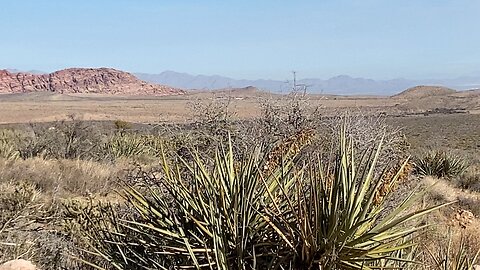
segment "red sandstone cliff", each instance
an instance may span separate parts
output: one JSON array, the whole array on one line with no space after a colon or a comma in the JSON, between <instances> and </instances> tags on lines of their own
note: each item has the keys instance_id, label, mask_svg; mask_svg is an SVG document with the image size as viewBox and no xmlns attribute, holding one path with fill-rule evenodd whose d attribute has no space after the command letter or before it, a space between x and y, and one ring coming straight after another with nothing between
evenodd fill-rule
<instances>
[{"instance_id":1,"label":"red sandstone cliff","mask_svg":"<svg viewBox=\"0 0 480 270\"><path fill-rule=\"evenodd\" d=\"M130 73L108 68L71 68L42 75L38 75L27 73L12 73L5 70L0 70L0 93L15 93L32 92L47 91L59 93L93 93L112 94L135 95L169 95L184 94L183 90L167 86L148 83L138 79Z\"/></svg>"}]
</instances>

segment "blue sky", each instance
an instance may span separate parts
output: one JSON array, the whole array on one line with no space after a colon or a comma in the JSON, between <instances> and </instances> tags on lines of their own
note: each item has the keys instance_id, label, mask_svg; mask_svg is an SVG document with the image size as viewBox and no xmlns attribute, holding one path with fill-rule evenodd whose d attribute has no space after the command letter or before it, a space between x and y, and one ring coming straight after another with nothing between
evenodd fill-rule
<instances>
[{"instance_id":1,"label":"blue sky","mask_svg":"<svg viewBox=\"0 0 480 270\"><path fill-rule=\"evenodd\" d=\"M378 79L399 78L444 78L480 75L480 0L302 0L294 1L268 0L260 1L138 0L0 0L0 68L34 69L48 71L71 67L112 67L133 72L159 73L168 70L198 74L215 74L248 79L264 78L281 79L290 78L292 69L298 71L299 77L327 78L341 74Z\"/></svg>"}]
</instances>

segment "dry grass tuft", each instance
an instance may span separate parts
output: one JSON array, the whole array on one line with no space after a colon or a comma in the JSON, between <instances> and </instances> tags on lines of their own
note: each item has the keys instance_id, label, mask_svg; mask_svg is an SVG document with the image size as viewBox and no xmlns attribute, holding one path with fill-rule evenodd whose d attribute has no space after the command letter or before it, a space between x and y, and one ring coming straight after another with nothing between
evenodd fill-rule
<instances>
[{"instance_id":1,"label":"dry grass tuft","mask_svg":"<svg viewBox=\"0 0 480 270\"><path fill-rule=\"evenodd\" d=\"M23 160L19 159L15 160L0 159L0 182L13 183L20 181L26 181L35 185L36 188L43 192L56 196L62 196L62 194L76 194L87 195L91 193L103 194L108 193L116 186L116 179L122 175L129 166L127 162L119 162L115 164L106 164L93 161L60 159L62 160L47 160L39 158L34 158Z\"/></svg>"},{"instance_id":2,"label":"dry grass tuft","mask_svg":"<svg viewBox=\"0 0 480 270\"><path fill-rule=\"evenodd\" d=\"M101 195L112 194L116 184L116 178L124 175L123 170L128 167L127 162L110 164L81 160L45 160L40 158L12 160L0 159L0 225L0 261L22 258L33 261L42 269L86 269L69 255L80 253L77 249L86 243L80 241L79 232L75 230L82 221L78 218L73 219L68 207L71 201L81 201L84 209L85 201L106 201L113 202L119 199L111 195L102 199Z\"/></svg>"}]
</instances>

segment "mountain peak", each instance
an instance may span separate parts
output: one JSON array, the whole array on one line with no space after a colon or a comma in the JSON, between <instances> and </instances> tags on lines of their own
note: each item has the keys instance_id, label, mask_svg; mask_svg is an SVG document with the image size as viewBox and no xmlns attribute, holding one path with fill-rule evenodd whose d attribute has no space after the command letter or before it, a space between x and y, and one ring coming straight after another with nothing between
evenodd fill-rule
<instances>
[{"instance_id":1,"label":"mountain peak","mask_svg":"<svg viewBox=\"0 0 480 270\"><path fill-rule=\"evenodd\" d=\"M354 78L352 77L350 77L352 76L341 74L343 75L338 75L330 78L329 80L350 80Z\"/></svg>"}]
</instances>

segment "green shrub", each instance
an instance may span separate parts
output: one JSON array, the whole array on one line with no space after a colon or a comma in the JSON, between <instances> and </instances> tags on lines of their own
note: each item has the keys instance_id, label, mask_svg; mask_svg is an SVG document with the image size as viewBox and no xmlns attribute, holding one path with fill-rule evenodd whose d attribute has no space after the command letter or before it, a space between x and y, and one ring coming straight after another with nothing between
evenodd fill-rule
<instances>
[{"instance_id":1,"label":"green shrub","mask_svg":"<svg viewBox=\"0 0 480 270\"><path fill-rule=\"evenodd\" d=\"M464 173L468 167L464 160L457 156L443 152L436 151L434 152L430 152L419 158L415 162L415 173L422 175L427 175L439 177L450 177L457 176Z\"/></svg>"}]
</instances>

